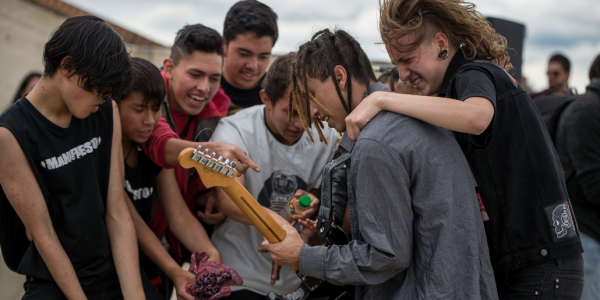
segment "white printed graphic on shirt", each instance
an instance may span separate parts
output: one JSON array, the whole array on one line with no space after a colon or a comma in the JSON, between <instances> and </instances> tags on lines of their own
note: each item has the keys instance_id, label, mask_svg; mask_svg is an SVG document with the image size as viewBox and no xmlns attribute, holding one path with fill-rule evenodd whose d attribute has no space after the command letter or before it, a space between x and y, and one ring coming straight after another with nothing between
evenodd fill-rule
<instances>
[{"instance_id":1,"label":"white printed graphic on shirt","mask_svg":"<svg viewBox=\"0 0 600 300\"><path fill-rule=\"evenodd\" d=\"M130 200L134 201L142 199L146 199L150 197L152 195L153 191L153 187L148 188L148 187L139 188L134 190L131 186L128 180L125 180L124 186L127 191L133 195L133 199Z\"/></svg>"},{"instance_id":2,"label":"white printed graphic on shirt","mask_svg":"<svg viewBox=\"0 0 600 300\"><path fill-rule=\"evenodd\" d=\"M91 140L80 145L58 156L49 158L44 161L41 161L41 165L49 170L57 169L68 164L77 159L81 158L87 154L92 153L96 149L97 149L101 142L101 137L96 137Z\"/></svg>"},{"instance_id":3,"label":"white printed graphic on shirt","mask_svg":"<svg viewBox=\"0 0 600 300\"><path fill-rule=\"evenodd\" d=\"M565 204L561 204L554 209L552 214L553 224L555 227L555 231L557 235L557 238L561 238L568 233L568 228L571 228L570 212L568 206Z\"/></svg>"},{"instance_id":4,"label":"white printed graphic on shirt","mask_svg":"<svg viewBox=\"0 0 600 300\"><path fill-rule=\"evenodd\" d=\"M272 180L272 192L270 201L271 207L274 211L278 212L282 210L285 206L294 196L298 186L295 174L285 171L277 171L273 173Z\"/></svg>"}]
</instances>

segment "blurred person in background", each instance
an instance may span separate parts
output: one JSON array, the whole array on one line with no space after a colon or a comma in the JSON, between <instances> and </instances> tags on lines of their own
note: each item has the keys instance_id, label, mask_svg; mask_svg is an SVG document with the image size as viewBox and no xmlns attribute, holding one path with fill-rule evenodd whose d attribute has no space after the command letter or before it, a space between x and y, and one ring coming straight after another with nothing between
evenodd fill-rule
<instances>
[{"instance_id":1,"label":"blurred person in background","mask_svg":"<svg viewBox=\"0 0 600 300\"><path fill-rule=\"evenodd\" d=\"M378 78L378 82L382 83L392 92L403 94L407 94L418 95L418 91L415 90L413 85L407 82L402 81L399 76L398 70L395 66L393 69L384 73Z\"/></svg>"},{"instance_id":2,"label":"blurred person in background","mask_svg":"<svg viewBox=\"0 0 600 300\"><path fill-rule=\"evenodd\" d=\"M31 72L25 77L21 83L15 96L12 103L14 103L25 95L29 93L41 78L41 74L36 72Z\"/></svg>"},{"instance_id":3,"label":"blurred person in background","mask_svg":"<svg viewBox=\"0 0 600 300\"><path fill-rule=\"evenodd\" d=\"M569 78L570 74L570 61L564 55L556 53L549 60L547 73L548 77L549 88L543 91L538 93L533 93L529 95L534 100L539 97L549 95L562 95L569 96L574 94L570 89L568 83Z\"/></svg>"},{"instance_id":4,"label":"blurred person in background","mask_svg":"<svg viewBox=\"0 0 600 300\"><path fill-rule=\"evenodd\" d=\"M585 94L576 96L574 100L565 108L559 120L556 135L556 150L563 168L568 192L577 218L581 241L584 249L583 255L585 272L584 279L585 283L581 300L600 299L600 55L595 58L589 72L590 83L587 87Z\"/></svg>"}]
</instances>

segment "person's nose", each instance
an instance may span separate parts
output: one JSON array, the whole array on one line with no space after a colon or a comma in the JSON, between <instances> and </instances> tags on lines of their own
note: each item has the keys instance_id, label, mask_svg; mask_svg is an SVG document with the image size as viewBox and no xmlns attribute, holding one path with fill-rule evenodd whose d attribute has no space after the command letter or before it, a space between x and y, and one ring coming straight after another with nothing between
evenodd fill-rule
<instances>
[{"instance_id":1,"label":"person's nose","mask_svg":"<svg viewBox=\"0 0 600 300\"><path fill-rule=\"evenodd\" d=\"M154 126L155 122L156 122L154 118L154 111L151 109L147 109L145 115L144 113L143 124L145 125L149 125Z\"/></svg>"},{"instance_id":2,"label":"person's nose","mask_svg":"<svg viewBox=\"0 0 600 300\"><path fill-rule=\"evenodd\" d=\"M399 75L401 81L406 82L408 79L411 73L411 71L406 67L404 67L399 65L397 66Z\"/></svg>"},{"instance_id":3,"label":"person's nose","mask_svg":"<svg viewBox=\"0 0 600 300\"><path fill-rule=\"evenodd\" d=\"M202 77L204 78L200 79L196 86L196 89L201 92L203 96L209 95L208 94L210 90L209 79L208 77Z\"/></svg>"}]
</instances>

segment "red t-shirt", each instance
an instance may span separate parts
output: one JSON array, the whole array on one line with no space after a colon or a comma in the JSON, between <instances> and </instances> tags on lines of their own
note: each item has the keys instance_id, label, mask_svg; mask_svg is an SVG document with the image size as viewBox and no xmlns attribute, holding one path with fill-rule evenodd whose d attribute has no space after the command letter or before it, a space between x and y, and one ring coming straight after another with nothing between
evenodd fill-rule
<instances>
[{"instance_id":1,"label":"red t-shirt","mask_svg":"<svg viewBox=\"0 0 600 300\"><path fill-rule=\"evenodd\" d=\"M164 168L173 168L166 162L165 151L165 146L168 140L172 138L178 138L185 126L188 120L188 115L184 112L177 112L169 105L169 109L174 121L177 133L172 130L164 117L161 117L159 122L152 133L148 141L141 145L147 156L156 164ZM189 129L184 139L189 141L193 141L194 135L194 129L198 120L215 117L226 117L231 100L224 92L222 88L219 88L218 92L206 105L200 114L194 116L189 125ZM194 213L195 205L195 199L198 194L206 189L197 175L190 178L188 169L177 166L175 170L176 177L179 188L190 210ZM161 206L159 204L151 221L150 227L159 238L168 227L168 223ZM180 258L179 247L178 241L168 232L167 237L171 245L177 260ZM167 92L168 94L168 80L165 75L164 71L160 71L164 79Z\"/></svg>"}]
</instances>

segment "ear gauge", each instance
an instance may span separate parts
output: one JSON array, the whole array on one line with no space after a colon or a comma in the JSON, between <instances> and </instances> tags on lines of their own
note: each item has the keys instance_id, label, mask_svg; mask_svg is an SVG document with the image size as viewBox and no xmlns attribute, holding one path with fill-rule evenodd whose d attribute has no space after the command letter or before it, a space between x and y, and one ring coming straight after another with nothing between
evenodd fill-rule
<instances>
[{"instance_id":1,"label":"ear gauge","mask_svg":"<svg viewBox=\"0 0 600 300\"><path fill-rule=\"evenodd\" d=\"M442 50L438 55L438 59L443 60L445 60L448 56L449 55L448 50Z\"/></svg>"}]
</instances>

